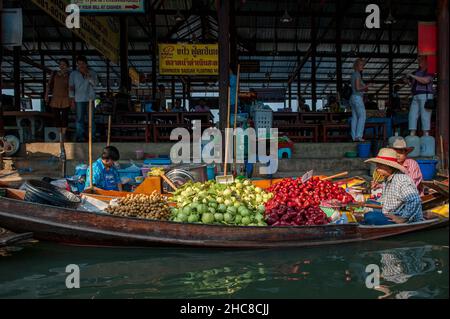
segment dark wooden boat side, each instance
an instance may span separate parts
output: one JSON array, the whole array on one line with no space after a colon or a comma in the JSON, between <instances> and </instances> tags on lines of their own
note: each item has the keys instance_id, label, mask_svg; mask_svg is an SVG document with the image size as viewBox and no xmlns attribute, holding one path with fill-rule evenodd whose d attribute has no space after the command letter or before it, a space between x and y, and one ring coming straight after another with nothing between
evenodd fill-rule
<instances>
[{"instance_id":1,"label":"dark wooden boat side","mask_svg":"<svg viewBox=\"0 0 450 319\"><path fill-rule=\"evenodd\" d=\"M448 225L448 219L443 221L435 220L414 224L397 225L386 227L361 227L357 224L315 226L295 227L235 227L215 225L183 224L172 222L155 221L112 216L107 214L98 214L31 203L10 199L0 199L0 226L16 232L33 232L36 239L72 244L107 246L135 246L174 245L203 247L248 248L294 247L345 243L382 238L429 228Z\"/></svg>"}]
</instances>

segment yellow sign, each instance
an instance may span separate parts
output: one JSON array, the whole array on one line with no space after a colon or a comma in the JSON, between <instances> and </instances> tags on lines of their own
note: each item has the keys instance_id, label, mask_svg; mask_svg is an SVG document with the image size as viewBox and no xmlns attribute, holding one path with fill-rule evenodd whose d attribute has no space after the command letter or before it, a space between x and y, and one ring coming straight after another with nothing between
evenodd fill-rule
<instances>
[{"instance_id":1,"label":"yellow sign","mask_svg":"<svg viewBox=\"0 0 450 319\"><path fill-rule=\"evenodd\" d=\"M81 15L80 20L81 29L71 29L77 36L88 44L94 47L107 58L114 63L118 65L119 59L120 27L115 18L111 17L107 17L85 16ZM33 0L31 1L60 23L65 25L68 14L65 11L66 6L70 4L70 0Z\"/></svg>"},{"instance_id":2,"label":"yellow sign","mask_svg":"<svg viewBox=\"0 0 450 319\"><path fill-rule=\"evenodd\" d=\"M218 44L159 44L159 67L161 75L218 75L219 57Z\"/></svg>"}]
</instances>

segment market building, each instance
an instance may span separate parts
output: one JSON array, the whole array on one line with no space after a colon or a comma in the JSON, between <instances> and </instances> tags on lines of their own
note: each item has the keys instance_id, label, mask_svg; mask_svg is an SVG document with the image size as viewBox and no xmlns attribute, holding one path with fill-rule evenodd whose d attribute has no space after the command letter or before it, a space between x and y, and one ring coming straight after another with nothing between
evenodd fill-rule
<instances>
[{"instance_id":1,"label":"market building","mask_svg":"<svg viewBox=\"0 0 450 319\"><path fill-rule=\"evenodd\" d=\"M119 256L109 252L79 263L85 271L98 263L104 273L95 269L82 280L118 285L117 295L128 297L145 287L144 297L240 297L235 293L248 288L250 298L270 291L269 297L283 296L285 280L290 283L309 278L310 272L323 267L333 287L327 282L304 280L304 287L294 286L288 297L302 297L303 292L327 293L339 286L333 282L354 282L373 290L361 295L448 297L448 284L442 280L443 271L448 277L449 0L385 1L370 3L363 0L134 0L134 1L0 0L0 249L18 244L40 244L28 240L104 247L180 246L198 248L269 249L260 255L256 253L236 271L227 266L239 253L229 257L224 251L212 257L189 254L159 259L166 252L152 251L156 257L143 263L137 261L138 280L124 275ZM47 277L16 268L10 260L1 264L0 297L28 296L37 277L41 281L36 295L73 297L69 291L48 288ZM350 246L342 258L337 252L331 259L322 250L299 261L288 253L274 256L270 249L374 242L400 235L417 235L424 230L434 230L429 237L415 237L374 251ZM382 283L368 287L366 267L378 254ZM184 313L196 313L210 308L184 307ZM427 273L433 280L408 280ZM70 260L66 273L81 267ZM79 288L80 283L66 281L67 289ZM424 238L424 245L409 247L417 238ZM54 246L45 247L51 260ZM85 290L74 297L91 297ZM342 260L349 264L339 275ZM99 287L98 296L110 296ZM360 290L347 289L360 297Z\"/></svg>"}]
</instances>

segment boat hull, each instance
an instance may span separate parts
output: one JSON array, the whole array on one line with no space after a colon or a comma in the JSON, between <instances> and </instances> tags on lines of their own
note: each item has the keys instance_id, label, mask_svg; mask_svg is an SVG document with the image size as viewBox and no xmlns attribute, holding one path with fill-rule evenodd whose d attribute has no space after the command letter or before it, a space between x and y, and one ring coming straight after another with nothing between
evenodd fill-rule
<instances>
[{"instance_id":1,"label":"boat hull","mask_svg":"<svg viewBox=\"0 0 450 319\"><path fill-rule=\"evenodd\" d=\"M237 248L255 248L296 247L338 244L383 238L428 229L447 226L448 220L432 220L420 223L375 227L366 227L355 224L294 227L238 227L214 225L188 224L120 217L107 214L99 214L30 203L12 199L0 199L0 226L15 232L33 232L36 239L69 244L103 246L183 246Z\"/></svg>"}]
</instances>

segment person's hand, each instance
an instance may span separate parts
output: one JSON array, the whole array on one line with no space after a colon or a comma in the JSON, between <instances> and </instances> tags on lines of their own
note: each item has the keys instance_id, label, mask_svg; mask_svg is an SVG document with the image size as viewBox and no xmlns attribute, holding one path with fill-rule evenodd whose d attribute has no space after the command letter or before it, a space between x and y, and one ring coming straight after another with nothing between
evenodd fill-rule
<instances>
[{"instance_id":1,"label":"person's hand","mask_svg":"<svg viewBox=\"0 0 450 319\"><path fill-rule=\"evenodd\" d=\"M401 224L406 222L406 219L400 217L395 215L389 214L385 216L387 217L387 218L393 222L397 224Z\"/></svg>"},{"instance_id":2,"label":"person's hand","mask_svg":"<svg viewBox=\"0 0 450 319\"><path fill-rule=\"evenodd\" d=\"M71 99L70 102L70 106L72 111L75 111L76 109L76 104L74 99Z\"/></svg>"},{"instance_id":3,"label":"person's hand","mask_svg":"<svg viewBox=\"0 0 450 319\"><path fill-rule=\"evenodd\" d=\"M372 191L373 190L379 189L383 187L382 184L378 183L374 181L372 181L371 184Z\"/></svg>"}]
</instances>

